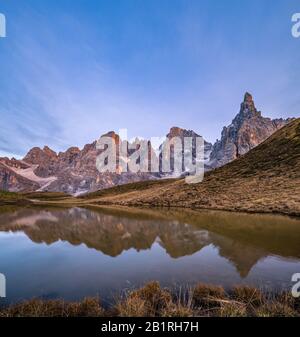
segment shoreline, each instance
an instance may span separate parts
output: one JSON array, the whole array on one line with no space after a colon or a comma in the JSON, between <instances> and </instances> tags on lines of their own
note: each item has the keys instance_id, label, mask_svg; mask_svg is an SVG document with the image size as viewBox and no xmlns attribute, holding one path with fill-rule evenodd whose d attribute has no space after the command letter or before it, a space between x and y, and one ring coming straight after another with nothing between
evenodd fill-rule
<instances>
[{"instance_id":1,"label":"shoreline","mask_svg":"<svg viewBox=\"0 0 300 337\"><path fill-rule=\"evenodd\" d=\"M89 203L73 201L71 202L46 201L42 200L29 200L11 201L3 200L2 201L0 197L0 207L7 206L29 207L34 206L54 207L71 208L75 207L90 208L116 208L132 210L135 209L156 211L159 210L178 210L183 209L189 211L209 211L224 212L245 214L254 215L271 215L286 216L295 218L300 219L300 213L295 211L289 211L261 209L233 208L223 207L225 208L211 207L195 207L171 205L167 206L162 205L138 204L117 203L111 202L105 202Z\"/></svg>"},{"instance_id":2,"label":"shoreline","mask_svg":"<svg viewBox=\"0 0 300 337\"><path fill-rule=\"evenodd\" d=\"M97 208L116 208L132 210L135 209L156 211L159 210L179 210L181 209L200 212L203 211L210 211L225 212L246 214L271 215L287 216L291 217L300 218L300 213L296 211L287 211L277 210L259 209L235 208L201 207L191 207L182 205L171 205L167 206L161 205L152 205L144 203L144 204L137 203L129 204L126 203L104 202L97 201L96 203L75 201L69 202L46 201L36 200L31 200L31 204L30 202L29 205L38 206L47 206L70 207L79 207L88 208L92 207Z\"/></svg>"}]
</instances>

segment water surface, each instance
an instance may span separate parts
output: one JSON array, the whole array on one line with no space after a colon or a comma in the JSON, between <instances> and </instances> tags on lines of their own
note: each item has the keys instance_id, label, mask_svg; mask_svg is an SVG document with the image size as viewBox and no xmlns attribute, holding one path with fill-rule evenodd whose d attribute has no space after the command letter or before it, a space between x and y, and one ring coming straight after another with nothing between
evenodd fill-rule
<instances>
[{"instance_id":1,"label":"water surface","mask_svg":"<svg viewBox=\"0 0 300 337\"><path fill-rule=\"evenodd\" d=\"M34 297L48 298L62 298L68 300L77 300L87 296L99 296L109 302L118 293L141 285L152 280L158 280L164 286L185 286L200 282L222 285L227 288L237 284L255 285L264 288L291 288L291 275L300 272L300 220L282 216L241 214L212 211L159 211L133 210L129 212L121 209L92 209L74 208L70 209L48 208L22 208L0 207L0 273L5 274L7 281L7 302L13 302Z\"/></svg>"}]
</instances>

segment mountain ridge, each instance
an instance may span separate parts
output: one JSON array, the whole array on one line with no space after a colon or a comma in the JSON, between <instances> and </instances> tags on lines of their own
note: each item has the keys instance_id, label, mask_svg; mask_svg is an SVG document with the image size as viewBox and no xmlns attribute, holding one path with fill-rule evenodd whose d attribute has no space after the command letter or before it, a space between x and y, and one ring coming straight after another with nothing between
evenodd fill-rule
<instances>
[{"instance_id":1,"label":"mountain ridge","mask_svg":"<svg viewBox=\"0 0 300 337\"><path fill-rule=\"evenodd\" d=\"M196 184L186 184L184 179L166 182L162 185L158 184L144 188L140 187L138 191L131 190L129 185L123 187L123 192L116 194L107 190L102 195L101 190L98 195L91 195L91 201L105 205L112 204L126 206L172 207L228 210L233 211L260 212L279 213L300 216L300 117L276 132L264 142L236 160L206 173L203 182Z\"/></svg>"},{"instance_id":2,"label":"mountain ridge","mask_svg":"<svg viewBox=\"0 0 300 337\"><path fill-rule=\"evenodd\" d=\"M47 146L43 148L35 147L28 151L22 160L0 158L0 190L15 192L28 192L37 191L62 192L75 195L79 195L122 184L168 177L168 174L162 174L161 167L159 172L153 173L149 172L145 173L122 172L120 161L125 160L117 152L117 173L99 173L96 167L96 158L102 152L96 148L96 140L80 149L76 147L71 147L64 152L57 153ZM214 145L204 140L204 157L205 169L208 170L222 166L238 158L265 140L272 134L292 120L275 119L265 118L256 109L252 96L247 92L241 105L240 112L233 120L231 125L223 128L221 140L217 140ZM166 136L166 140L177 136L181 139L192 136L193 142L192 157L196 157L195 144L195 138L199 136L195 131L172 126ZM118 144L123 141L113 130L102 136L110 137ZM150 142L148 140L149 156L155 155ZM129 156L135 150L128 150ZM171 156L171 161L175 159Z\"/></svg>"}]
</instances>

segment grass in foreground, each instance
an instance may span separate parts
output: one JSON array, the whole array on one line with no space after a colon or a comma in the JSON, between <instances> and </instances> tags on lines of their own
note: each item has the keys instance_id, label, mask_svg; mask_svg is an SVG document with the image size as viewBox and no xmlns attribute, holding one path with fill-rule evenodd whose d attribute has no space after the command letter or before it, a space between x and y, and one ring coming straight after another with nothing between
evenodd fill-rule
<instances>
[{"instance_id":1,"label":"grass in foreground","mask_svg":"<svg viewBox=\"0 0 300 337\"><path fill-rule=\"evenodd\" d=\"M129 292L117 301L112 307L105 309L101 306L101 301L97 298L87 298L80 302L74 303L70 303L59 300L47 301L36 299L14 305L0 310L0 317L119 317L212 317L244 317L248 316L253 317L300 317L300 302L295 299L288 293L265 293L255 288L242 286L233 288L231 291L227 292L221 287L199 284L187 291L173 292L167 289L161 288L158 282L151 282L142 288L135 290Z\"/></svg>"}]
</instances>

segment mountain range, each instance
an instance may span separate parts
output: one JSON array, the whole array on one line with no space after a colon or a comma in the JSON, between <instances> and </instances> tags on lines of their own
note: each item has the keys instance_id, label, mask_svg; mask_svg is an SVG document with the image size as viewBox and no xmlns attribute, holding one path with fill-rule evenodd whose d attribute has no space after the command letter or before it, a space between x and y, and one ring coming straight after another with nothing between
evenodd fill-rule
<instances>
[{"instance_id":1,"label":"mountain range","mask_svg":"<svg viewBox=\"0 0 300 337\"><path fill-rule=\"evenodd\" d=\"M281 128L266 140L239 158L219 168L210 171L206 173L202 182L197 184L187 184L184 179L166 179L151 183L147 182L124 185L96 192L80 197L88 203L108 205L159 207L174 207L200 209L212 209L236 211L278 213L300 216L300 117Z\"/></svg>"},{"instance_id":2,"label":"mountain range","mask_svg":"<svg viewBox=\"0 0 300 337\"><path fill-rule=\"evenodd\" d=\"M74 195L78 195L128 183L148 180L159 179L167 176L161 172L153 173L142 173L124 172L119 168L118 173L100 173L96 167L96 158L102 152L96 148L97 141L95 141L81 148L73 147L64 152L57 153L46 146L42 149L37 147L31 149L22 160L6 158L0 158L0 190L15 192L30 192L34 191L63 192ZM292 121L292 119L275 119L265 118L256 108L252 96L246 92L239 112L230 125L223 128L221 139L216 141L214 145L206 141L204 142L205 150L204 160L206 170L218 168L244 155L250 150L263 142L276 131ZM194 139L199 136L194 130L187 130L177 127L172 127L166 137L170 139L174 137L190 137ZM104 135L111 138L117 143L123 142L115 132L112 131ZM149 148L149 153L153 153L150 142L148 142ZM117 153L117 163L123 160Z\"/></svg>"}]
</instances>

